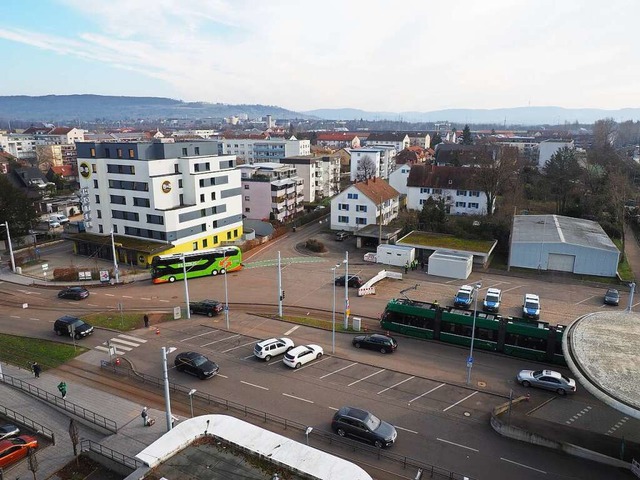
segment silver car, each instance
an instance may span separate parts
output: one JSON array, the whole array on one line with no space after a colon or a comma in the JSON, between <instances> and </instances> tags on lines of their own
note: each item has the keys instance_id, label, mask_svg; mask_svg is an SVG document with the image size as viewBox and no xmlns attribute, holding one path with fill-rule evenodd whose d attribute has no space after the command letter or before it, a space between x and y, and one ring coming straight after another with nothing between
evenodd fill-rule
<instances>
[{"instance_id":1,"label":"silver car","mask_svg":"<svg viewBox=\"0 0 640 480\"><path fill-rule=\"evenodd\" d=\"M554 391L561 395L565 395L568 393L574 393L576 390L576 385L575 380L567 377L557 372L549 370L521 370L517 376L517 381L526 388L531 386Z\"/></svg>"}]
</instances>

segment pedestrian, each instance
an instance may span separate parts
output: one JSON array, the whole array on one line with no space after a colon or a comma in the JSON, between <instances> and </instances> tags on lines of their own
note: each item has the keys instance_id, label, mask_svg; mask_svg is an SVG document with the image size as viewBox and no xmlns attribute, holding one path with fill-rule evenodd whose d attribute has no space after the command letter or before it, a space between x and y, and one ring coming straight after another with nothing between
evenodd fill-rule
<instances>
[{"instance_id":1,"label":"pedestrian","mask_svg":"<svg viewBox=\"0 0 640 480\"><path fill-rule=\"evenodd\" d=\"M421 260L421 270L424 271L424 269L425 265L424 260Z\"/></svg>"},{"instance_id":2,"label":"pedestrian","mask_svg":"<svg viewBox=\"0 0 640 480\"><path fill-rule=\"evenodd\" d=\"M149 327L149 318L147 314L145 314L143 318L144 322L145 329Z\"/></svg>"},{"instance_id":3,"label":"pedestrian","mask_svg":"<svg viewBox=\"0 0 640 480\"><path fill-rule=\"evenodd\" d=\"M143 426L148 426L148 415L147 408L145 405L142 410L141 416L143 420Z\"/></svg>"},{"instance_id":4,"label":"pedestrian","mask_svg":"<svg viewBox=\"0 0 640 480\"><path fill-rule=\"evenodd\" d=\"M408 272L409 266L409 262L407 261L405 265L405 274L409 273Z\"/></svg>"},{"instance_id":5,"label":"pedestrian","mask_svg":"<svg viewBox=\"0 0 640 480\"><path fill-rule=\"evenodd\" d=\"M63 381L61 381L58 385L57 387L61 394L63 399L65 399L67 394L67 386L65 382Z\"/></svg>"},{"instance_id":6,"label":"pedestrian","mask_svg":"<svg viewBox=\"0 0 640 480\"><path fill-rule=\"evenodd\" d=\"M37 362L33 362L32 367L32 368L35 378L39 378L41 371L41 367Z\"/></svg>"}]
</instances>

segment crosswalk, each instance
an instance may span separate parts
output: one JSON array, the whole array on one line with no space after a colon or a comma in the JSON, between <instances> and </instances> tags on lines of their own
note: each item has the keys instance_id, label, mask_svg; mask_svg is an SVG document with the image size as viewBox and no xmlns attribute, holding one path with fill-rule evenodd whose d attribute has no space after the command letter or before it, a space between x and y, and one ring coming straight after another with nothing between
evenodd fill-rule
<instances>
[{"instance_id":1,"label":"crosswalk","mask_svg":"<svg viewBox=\"0 0 640 480\"><path fill-rule=\"evenodd\" d=\"M116 355L123 355L137 347L147 342L147 340L132 336L123 334L116 336L101 345L96 346L95 349L104 352L109 353L109 346L114 347Z\"/></svg>"}]
</instances>

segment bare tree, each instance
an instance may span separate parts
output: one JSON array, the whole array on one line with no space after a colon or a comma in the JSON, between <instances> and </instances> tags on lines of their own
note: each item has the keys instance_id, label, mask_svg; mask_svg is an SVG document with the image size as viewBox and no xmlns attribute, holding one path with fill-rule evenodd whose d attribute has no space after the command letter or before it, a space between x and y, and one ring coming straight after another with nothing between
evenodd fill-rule
<instances>
[{"instance_id":1,"label":"bare tree","mask_svg":"<svg viewBox=\"0 0 640 480\"><path fill-rule=\"evenodd\" d=\"M596 149L602 149L613 146L615 140L616 122L611 118L606 118L608 119L599 120L594 123L593 134L593 147Z\"/></svg>"},{"instance_id":2,"label":"bare tree","mask_svg":"<svg viewBox=\"0 0 640 480\"><path fill-rule=\"evenodd\" d=\"M476 166L474 177L474 182L480 191L484 192L487 200L487 215L493 215L493 208L497 196L501 189L506 189L507 185L513 181L518 169L518 148L503 146L497 149L493 146L487 146L479 152L476 158Z\"/></svg>"},{"instance_id":3,"label":"bare tree","mask_svg":"<svg viewBox=\"0 0 640 480\"><path fill-rule=\"evenodd\" d=\"M358 160L356 172L356 181L364 181L368 179L376 176L376 166L375 162L369 155L365 155L365 156Z\"/></svg>"}]
</instances>

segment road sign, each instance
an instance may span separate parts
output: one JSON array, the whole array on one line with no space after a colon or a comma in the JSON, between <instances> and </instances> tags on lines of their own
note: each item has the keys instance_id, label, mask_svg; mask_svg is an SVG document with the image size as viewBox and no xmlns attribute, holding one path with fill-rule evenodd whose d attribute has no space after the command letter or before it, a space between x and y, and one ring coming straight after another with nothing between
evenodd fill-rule
<instances>
[{"instance_id":1,"label":"road sign","mask_svg":"<svg viewBox=\"0 0 640 480\"><path fill-rule=\"evenodd\" d=\"M49 267L48 263L44 263L43 265L42 263L42 269L43 271L47 271Z\"/></svg>"}]
</instances>

